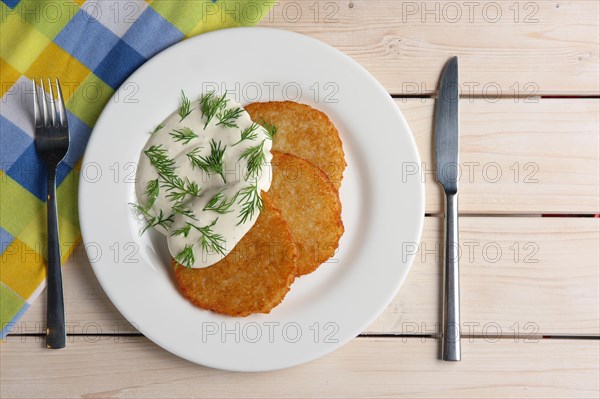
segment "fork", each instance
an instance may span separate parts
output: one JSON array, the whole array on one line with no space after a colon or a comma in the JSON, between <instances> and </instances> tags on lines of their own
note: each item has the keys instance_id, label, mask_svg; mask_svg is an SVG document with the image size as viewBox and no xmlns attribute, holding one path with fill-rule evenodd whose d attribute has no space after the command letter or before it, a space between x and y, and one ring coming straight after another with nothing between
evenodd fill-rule
<instances>
[{"instance_id":1,"label":"fork","mask_svg":"<svg viewBox=\"0 0 600 399\"><path fill-rule=\"evenodd\" d=\"M51 349L57 349L64 348L66 344L65 319L59 242L58 221L56 198L56 177L57 167L64 158L68 151L70 139L66 112L59 80L56 78L56 87L57 97L55 98L51 80L48 77L48 96L46 93L43 79L39 80L41 90L39 96L35 80L32 80L33 86L35 127L35 143L37 154L46 166L47 170L47 184L48 188L47 207L48 252L47 289L47 323L46 346Z\"/></svg>"}]
</instances>

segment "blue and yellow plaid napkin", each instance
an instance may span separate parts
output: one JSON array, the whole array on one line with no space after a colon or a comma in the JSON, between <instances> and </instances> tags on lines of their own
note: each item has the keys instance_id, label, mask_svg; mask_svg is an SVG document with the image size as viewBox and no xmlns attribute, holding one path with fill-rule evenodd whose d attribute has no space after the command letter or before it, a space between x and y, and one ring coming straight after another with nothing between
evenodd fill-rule
<instances>
[{"instance_id":1,"label":"blue and yellow plaid napkin","mask_svg":"<svg viewBox=\"0 0 600 399\"><path fill-rule=\"evenodd\" d=\"M158 52L183 39L208 31L229 27L254 25L267 14L272 2L264 0L88 0L0 0L1 13L0 36L0 169L0 322L2 339L14 328L16 322L45 287L46 261L46 181L45 172L36 154L33 138L31 78L59 77L65 98L71 135L70 151L58 171L58 185L59 227L63 260L68 257L81 240L77 209L77 189L81 159L92 128L103 107L123 81L142 64Z\"/></svg>"}]
</instances>

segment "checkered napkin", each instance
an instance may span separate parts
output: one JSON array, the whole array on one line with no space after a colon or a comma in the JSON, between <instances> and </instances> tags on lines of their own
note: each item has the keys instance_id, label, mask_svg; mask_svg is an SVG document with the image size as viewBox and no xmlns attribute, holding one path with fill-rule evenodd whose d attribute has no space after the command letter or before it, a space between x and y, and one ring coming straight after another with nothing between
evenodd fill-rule
<instances>
[{"instance_id":1,"label":"checkered napkin","mask_svg":"<svg viewBox=\"0 0 600 399\"><path fill-rule=\"evenodd\" d=\"M36 154L33 138L31 77L59 77L65 99L71 136L70 150L57 172L60 241L63 261L67 259L81 240L77 209L77 189L81 158L93 125L107 101L123 81L144 62L165 48L185 38L208 31L228 27L254 25L269 12L270 0L35 0L0 0L1 13L0 38L0 133L0 323L2 338L15 328L15 323L45 287L46 259L46 179L44 170Z\"/></svg>"}]
</instances>

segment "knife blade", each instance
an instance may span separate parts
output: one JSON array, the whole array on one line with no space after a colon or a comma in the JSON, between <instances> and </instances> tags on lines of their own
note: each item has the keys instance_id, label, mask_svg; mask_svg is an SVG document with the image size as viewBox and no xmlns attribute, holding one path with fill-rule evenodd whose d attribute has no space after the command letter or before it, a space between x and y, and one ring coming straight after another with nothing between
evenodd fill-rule
<instances>
[{"instance_id":1,"label":"knife blade","mask_svg":"<svg viewBox=\"0 0 600 399\"><path fill-rule=\"evenodd\" d=\"M446 64L441 76L435 114L435 141L436 175L438 181L443 187L446 199L445 214L444 265L443 323L442 354L442 359L446 361L461 361L460 327L459 263L458 258L458 182L459 170L459 102L458 57L452 57Z\"/></svg>"},{"instance_id":2,"label":"knife blade","mask_svg":"<svg viewBox=\"0 0 600 399\"><path fill-rule=\"evenodd\" d=\"M458 79L458 57L453 57L446 64L441 77L438 98L436 106L435 125L435 135L436 173L438 181L444 188L445 193L450 194L456 193L458 188L457 178L458 174L458 100L459 96Z\"/></svg>"}]
</instances>

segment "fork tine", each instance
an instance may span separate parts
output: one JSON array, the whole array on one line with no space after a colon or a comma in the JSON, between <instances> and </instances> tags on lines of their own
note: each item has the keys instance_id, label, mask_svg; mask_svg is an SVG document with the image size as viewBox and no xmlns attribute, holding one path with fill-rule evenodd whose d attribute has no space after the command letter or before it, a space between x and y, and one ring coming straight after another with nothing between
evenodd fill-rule
<instances>
[{"instance_id":1,"label":"fork tine","mask_svg":"<svg viewBox=\"0 0 600 399\"><path fill-rule=\"evenodd\" d=\"M48 78L49 95L50 107L50 118L52 122L52 126L56 127L57 126L57 117L55 101L54 91L52 83L50 78Z\"/></svg>"},{"instance_id":2,"label":"fork tine","mask_svg":"<svg viewBox=\"0 0 600 399\"><path fill-rule=\"evenodd\" d=\"M34 113L35 126L37 127L42 126L38 99L37 92L36 83L34 79L32 79L33 93Z\"/></svg>"},{"instance_id":3,"label":"fork tine","mask_svg":"<svg viewBox=\"0 0 600 399\"><path fill-rule=\"evenodd\" d=\"M57 92L58 108L59 118L61 126L66 127L68 126L68 123L66 115L66 111L62 94L60 83L58 78L55 78L56 82Z\"/></svg>"},{"instance_id":4,"label":"fork tine","mask_svg":"<svg viewBox=\"0 0 600 399\"><path fill-rule=\"evenodd\" d=\"M42 121L44 126L49 126L48 115L47 103L44 84L43 79L40 78L41 97L42 107Z\"/></svg>"}]
</instances>

